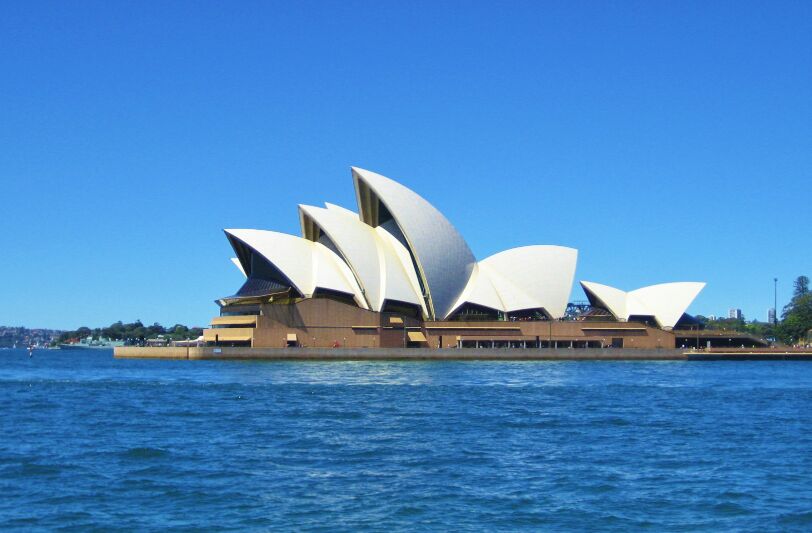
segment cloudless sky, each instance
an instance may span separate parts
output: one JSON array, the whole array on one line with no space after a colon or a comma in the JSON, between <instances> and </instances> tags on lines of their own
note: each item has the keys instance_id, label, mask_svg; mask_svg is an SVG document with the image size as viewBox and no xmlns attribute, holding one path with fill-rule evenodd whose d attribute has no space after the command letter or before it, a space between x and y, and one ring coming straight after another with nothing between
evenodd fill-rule
<instances>
[{"instance_id":1,"label":"cloudless sky","mask_svg":"<svg viewBox=\"0 0 812 533\"><path fill-rule=\"evenodd\" d=\"M706 281L708 285L688 311L726 316L728 307L742 307L746 317L764 320L773 302L773 277L779 277L779 309L788 301L794 277L812 274L810 191L812 180L812 2L565 1L175 2L33 2L0 2L0 193L3 199L0 238L0 324L60 328L106 325L116 320L205 325L218 311L214 299L234 293L242 283L222 228L263 228L299 234L297 203L320 205L327 201L355 209L351 164L395 178L427 198L460 230L479 259L507 248L530 244L559 244L580 249L572 300L586 300L576 280L590 280L627 289L668 281Z\"/></svg>"}]
</instances>

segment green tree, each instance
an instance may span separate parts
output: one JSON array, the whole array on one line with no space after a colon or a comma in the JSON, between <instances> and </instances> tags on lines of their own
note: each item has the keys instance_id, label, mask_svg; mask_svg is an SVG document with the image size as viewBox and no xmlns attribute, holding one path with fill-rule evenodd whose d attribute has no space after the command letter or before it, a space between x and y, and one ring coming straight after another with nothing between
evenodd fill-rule
<instances>
[{"instance_id":1,"label":"green tree","mask_svg":"<svg viewBox=\"0 0 812 533\"><path fill-rule=\"evenodd\" d=\"M795 344L806 338L807 334L812 327L812 293L809 292L809 278L806 276L799 276L794 283L794 292L791 301L784 307L782 315L782 320L776 329L776 333L779 338L786 343Z\"/></svg>"},{"instance_id":2,"label":"green tree","mask_svg":"<svg viewBox=\"0 0 812 533\"><path fill-rule=\"evenodd\" d=\"M202 335L202 328L190 328L181 324L176 324L168 329L157 323L146 327L139 319L132 323L115 322L108 327L94 328L82 327L74 331L67 331L62 333L56 342L61 343L73 339L79 339L90 336L96 339L103 337L113 340L123 340L131 342L139 342L162 335L172 340L194 339Z\"/></svg>"},{"instance_id":3,"label":"green tree","mask_svg":"<svg viewBox=\"0 0 812 533\"><path fill-rule=\"evenodd\" d=\"M795 298L803 296L809 293L809 277L801 275L797 278L794 283L794 293L793 297Z\"/></svg>"},{"instance_id":4,"label":"green tree","mask_svg":"<svg viewBox=\"0 0 812 533\"><path fill-rule=\"evenodd\" d=\"M812 329L812 294L807 293L801 296L794 298L790 308L785 310L782 321L778 327L779 336L786 342L791 343L796 343L805 338L809 330Z\"/></svg>"}]
</instances>

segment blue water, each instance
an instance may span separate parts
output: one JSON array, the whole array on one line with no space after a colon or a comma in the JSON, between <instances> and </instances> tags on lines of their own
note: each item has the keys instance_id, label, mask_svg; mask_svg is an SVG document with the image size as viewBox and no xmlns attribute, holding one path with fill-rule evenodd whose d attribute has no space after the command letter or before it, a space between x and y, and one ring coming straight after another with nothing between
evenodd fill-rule
<instances>
[{"instance_id":1,"label":"blue water","mask_svg":"<svg viewBox=\"0 0 812 533\"><path fill-rule=\"evenodd\" d=\"M501 531L532 530L812 530L812 363L794 362L551 362L289 363L114 360L109 351L81 352L37 351L30 360L24 351L0 350L0 529L248 530Z\"/></svg>"}]
</instances>

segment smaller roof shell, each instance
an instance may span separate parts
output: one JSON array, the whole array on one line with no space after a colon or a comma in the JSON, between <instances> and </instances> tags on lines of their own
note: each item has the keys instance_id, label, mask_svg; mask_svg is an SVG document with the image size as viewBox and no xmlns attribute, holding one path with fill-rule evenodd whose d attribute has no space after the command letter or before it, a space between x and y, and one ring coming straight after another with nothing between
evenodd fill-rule
<instances>
[{"instance_id":1,"label":"smaller roof shell","mask_svg":"<svg viewBox=\"0 0 812 533\"><path fill-rule=\"evenodd\" d=\"M628 292L609 286L583 280L581 284L592 305L604 307L619 320L627 320L632 316L653 316L659 325L664 328L673 328L696 297L706 284L702 282L677 282L660 284L644 287Z\"/></svg>"},{"instance_id":2,"label":"smaller roof shell","mask_svg":"<svg viewBox=\"0 0 812 533\"><path fill-rule=\"evenodd\" d=\"M542 308L553 318L559 318L564 316L572 287L577 261L577 250L567 247L547 245L538 245L514 248L493 255L479 262L474 271L465 290L454 306L455 310L466 302L505 312Z\"/></svg>"},{"instance_id":3,"label":"smaller roof shell","mask_svg":"<svg viewBox=\"0 0 812 533\"><path fill-rule=\"evenodd\" d=\"M286 276L295 289L305 297L311 297L318 288L340 292L351 295L360 307L369 308L351 271L344 261L326 246L292 235L270 231L250 229L226 229L226 234L243 243L259 254ZM249 272L249 265L242 265L244 271Z\"/></svg>"},{"instance_id":4,"label":"smaller roof shell","mask_svg":"<svg viewBox=\"0 0 812 533\"><path fill-rule=\"evenodd\" d=\"M673 328L690 305L706 285L702 282L674 282L649 286L634 290L629 293L630 298L640 302L651 311L661 326ZM630 312L629 317L639 313ZM628 311L634 311L633 307Z\"/></svg>"},{"instance_id":5,"label":"smaller roof shell","mask_svg":"<svg viewBox=\"0 0 812 533\"><path fill-rule=\"evenodd\" d=\"M614 287L593 282L585 281L581 281L580 283L587 296L592 306L604 308L615 316L618 320L627 320L629 315L627 311L627 293Z\"/></svg>"}]
</instances>

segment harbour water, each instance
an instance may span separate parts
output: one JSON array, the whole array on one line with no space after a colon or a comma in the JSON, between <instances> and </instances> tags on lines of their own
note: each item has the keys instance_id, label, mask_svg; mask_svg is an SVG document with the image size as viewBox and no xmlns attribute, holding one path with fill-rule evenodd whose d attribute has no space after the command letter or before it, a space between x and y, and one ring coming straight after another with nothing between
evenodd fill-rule
<instances>
[{"instance_id":1,"label":"harbour water","mask_svg":"<svg viewBox=\"0 0 812 533\"><path fill-rule=\"evenodd\" d=\"M111 529L382 531L447 530L463 531L570 530L811 530L812 520L812 362L290 362L115 360L111 351L46 351L0 350L0 530Z\"/></svg>"}]
</instances>

